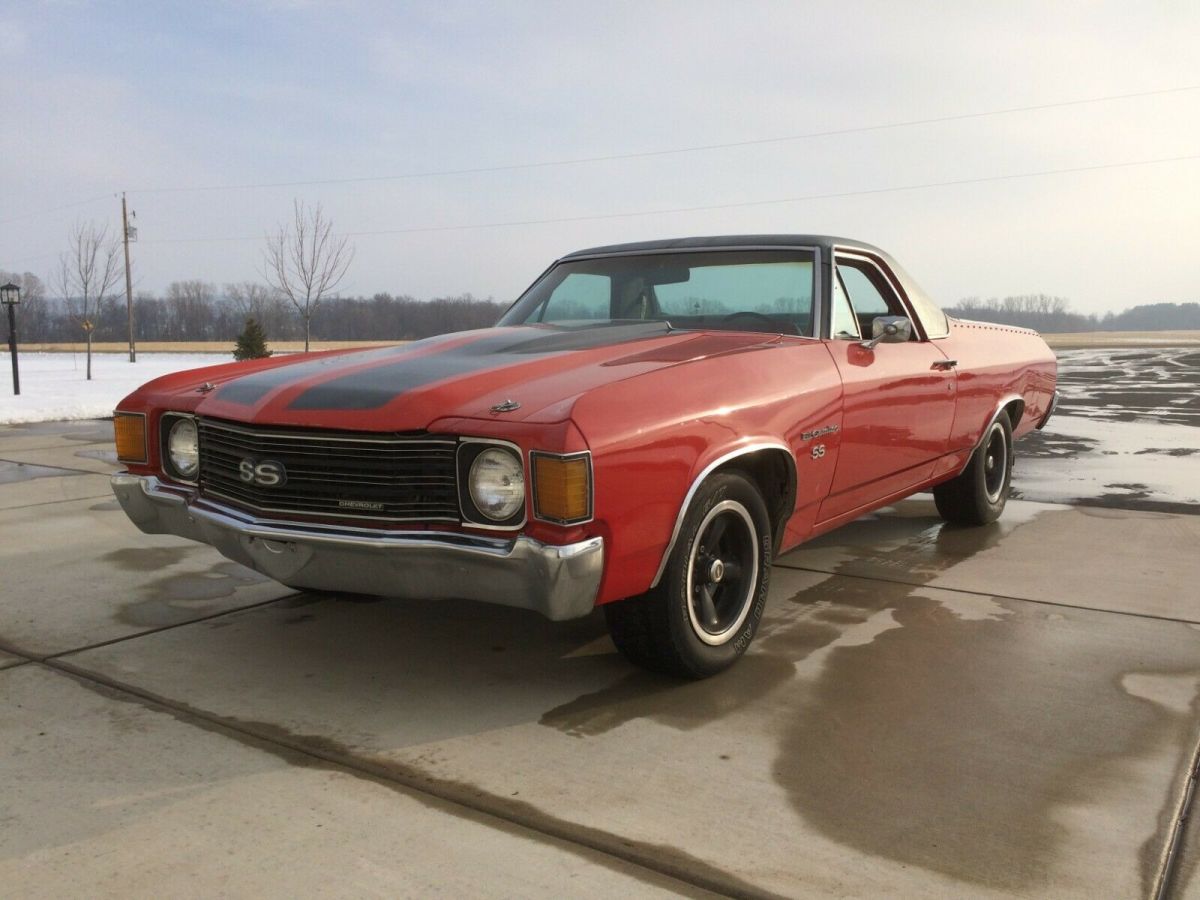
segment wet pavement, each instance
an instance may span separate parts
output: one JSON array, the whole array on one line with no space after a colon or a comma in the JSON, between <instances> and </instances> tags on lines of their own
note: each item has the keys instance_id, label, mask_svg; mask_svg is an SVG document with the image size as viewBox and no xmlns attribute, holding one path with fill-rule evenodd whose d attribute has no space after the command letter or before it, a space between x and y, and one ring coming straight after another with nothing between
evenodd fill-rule
<instances>
[{"instance_id":1,"label":"wet pavement","mask_svg":"<svg viewBox=\"0 0 1200 900\"><path fill-rule=\"evenodd\" d=\"M1200 896L1200 835L1178 829L1200 735L1200 516L1126 507L1014 501L997 525L970 530L941 524L928 497L910 498L780 558L759 639L733 671L702 683L682 683L632 670L612 648L599 616L554 625L531 613L470 603L359 602L287 591L195 544L138 533L111 499L103 474L111 449L104 424L0 428L0 460L65 472L0 482L0 736L0 883L12 895L331 894L537 896L658 894L825 897L1153 897L1167 871L1173 896ZM1065 478L1078 460L1044 453L1035 459Z\"/></svg>"},{"instance_id":2,"label":"wet pavement","mask_svg":"<svg viewBox=\"0 0 1200 900\"><path fill-rule=\"evenodd\" d=\"M1058 412L1044 431L1033 433L1019 443L1013 484L1015 495L1026 499L1163 512L1200 513L1200 348L1163 348L1159 349L1096 349L1059 351L1059 380L1062 396Z\"/></svg>"}]
</instances>

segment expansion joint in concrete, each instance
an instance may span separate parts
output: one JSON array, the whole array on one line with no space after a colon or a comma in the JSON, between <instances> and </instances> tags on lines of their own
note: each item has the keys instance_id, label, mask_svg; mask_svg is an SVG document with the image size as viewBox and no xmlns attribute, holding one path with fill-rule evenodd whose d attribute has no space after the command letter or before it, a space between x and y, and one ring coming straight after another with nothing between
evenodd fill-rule
<instances>
[{"instance_id":1,"label":"expansion joint in concrete","mask_svg":"<svg viewBox=\"0 0 1200 900\"><path fill-rule=\"evenodd\" d=\"M1154 900L1163 900L1170 896L1181 853L1180 851L1189 826L1194 804L1197 782L1200 777L1200 740L1198 740L1190 761L1187 778L1180 794L1168 842L1164 848L1153 894Z\"/></svg>"}]
</instances>

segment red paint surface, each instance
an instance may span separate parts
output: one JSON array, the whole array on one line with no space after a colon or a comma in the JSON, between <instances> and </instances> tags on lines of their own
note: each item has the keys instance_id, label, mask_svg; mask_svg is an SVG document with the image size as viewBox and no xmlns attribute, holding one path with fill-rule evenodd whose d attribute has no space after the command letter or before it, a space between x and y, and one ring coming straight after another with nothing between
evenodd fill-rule
<instances>
[{"instance_id":1,"label":"red paint surface","mask_svg":"<svg viewBox=\"0 0 1200 900\"><path fill-rule=\"evenodd\" d=\"M530 519L521 532L548 543L567 543L598 534L606 540L606 569L598 602L607 602L646 591L656 575L690 485L710 463L739 448L761 443L781 445L794 461L797 477L796 498L779 545L784 550L879 506L953 476L961 469L998 406L1015 398L1026 405L1015 429L1018 436L1032 429L1048 407L1055 383L1055 358L1038 335L1021 329L953 322L950 335L940 340L880 345L870 352L851 342L735 332L677 332L616 345L542 356L428 384L401 394L380 408L365 410L291 410L287 405L310 386L380 363L362 355L373 351L343 351L225 365L179 373L152 381L121 402L121 411L147 411L152 436L162 410L184 411L244 422L379 432L420 431L461 436L495 437L513 441L525 452L592 450L595 488L595 521L566 528ZM221 401L218 386L245 373L327 359L329 370L280 386L249 406ZM398 351L416 358L496 334L490 330L448 336ZM129 467L132 472L161 474L157 447L151 444L149 465ZM522 403L514 413L492 414L489 407L511 397ZM945 359L957 360L957 368L940 372L931 365ZM453 530L456 526L412 524L413 529ZM806 438L805 432L833 427L837 430ZM198 392L205 382L218 385L216 392Z\"/></svg>"}]
</instances>

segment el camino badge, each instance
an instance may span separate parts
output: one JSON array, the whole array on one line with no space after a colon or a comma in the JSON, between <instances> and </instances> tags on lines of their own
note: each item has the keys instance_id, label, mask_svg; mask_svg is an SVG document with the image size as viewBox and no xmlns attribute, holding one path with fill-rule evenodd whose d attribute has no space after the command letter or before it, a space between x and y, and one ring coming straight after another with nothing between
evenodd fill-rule
<instances>
[{"instance_id":1,"label":"el camino badge","mask_svg":"<svg viewBox=\"0 0 1200 900\"><path fill-rule=\"evenodd\" d=\"M809 431L803 432L801 436L803 440L810 440L814 438L839 431L840 425L834 424Z\"/></svg>"}]
</instances>

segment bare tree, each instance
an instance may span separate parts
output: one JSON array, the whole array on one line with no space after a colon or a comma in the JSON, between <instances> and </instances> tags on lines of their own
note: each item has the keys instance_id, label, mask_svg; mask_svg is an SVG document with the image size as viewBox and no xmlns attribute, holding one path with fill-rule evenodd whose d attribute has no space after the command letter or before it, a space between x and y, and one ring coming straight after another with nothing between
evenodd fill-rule
<instances>
[{"instance_id":1,"label":"bare tree","mask_svg":"<svg viewBox=\"0 0 1200 900\"><path fill-rule=\"evenodd\" d=\"M212 284L199 280L173 281L168 287L165 299L174 339L184 341L203 341L213 339L212 328L213 323L212 308L215 301L215 289Z\"/></svg>"},{"instance_id":2,"label":"bare tree","mask_svg":"<svg viewBox=\"0 0 1200 900\"><path fill-rule=\"evenodd\" d=\"M123 272L119 261L117 240L109 238L107 225L99 226L93 222L76 222L69 235L69 249L61 255L57 280L59 288L68 305L71 317L85 333L87 346L87 381L92 379L92 340L97 310L102 299L108 296Z\"/></svg>"},{"instance_id":3,"label":"bare tree","mask_svg":"<svg viewBox=\"0 0 1200 900\"><path fill-rule=\"evenodd\" d=\"M286 304L278 291L260 283L247 281L236 283L226 283L224 290L225 295L237 314L239 321L243 321L248 318L254 318L260 325L268 336L277 339L285 337L292 325L291 321L286 321L290 314Z\"/></svg>"},{"instance_id":4,"label":"bare tree","mask_svg":"<svg viewBox=\"0 0 1200 900\"><path fill-rule=\"evenodd\" d=\"M276 234L268 236L264 257L265 267L264 274L269 283L290 301L303 321L306 353L310 347L311 318L325 296L333 291L342 280L354 256L354 249L345 238L333 236L331 221L325 217L320 203L310 209L296 199L291 226L281 224Z\"/></svg>"}]
</instances>

